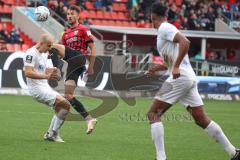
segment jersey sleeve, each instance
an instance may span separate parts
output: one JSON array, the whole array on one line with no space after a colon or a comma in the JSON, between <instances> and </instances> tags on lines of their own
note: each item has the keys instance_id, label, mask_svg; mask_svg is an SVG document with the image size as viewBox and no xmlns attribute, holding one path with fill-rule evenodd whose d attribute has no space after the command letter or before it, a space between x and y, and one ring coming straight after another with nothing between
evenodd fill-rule
<instances>
[{"instance_id":1,"label":"jersey sleeve","mask_svg":"<svg viewBox=\"0 0 240 160\"><path fill-rule=\"evenodd\" d=\"M163 39L173 42L175 36L179 31L176 27L169 23L163 23L161 27L160 25L159 34L162 38Z\"/></svg>"},{"instance_id":2,"label":"jersey sleeve","mask_svg":"<svg viewBox=\"0 0 240 160\"><path fill-rule=\"evenodd\" d=\"M93 37L90 30L89 29L85 29L83 33L83 38L84 36L85 42L87 42L88 43L93 42Z\"/></svg>"},{"instance_id":3,"label":"jersey sleeve","mask_svg":"<svg viewBox=\"0 0 240 160\"><path fill-rule=\"evenodd\" d=\"M36 59L36 55L30 50L29 49L26 53L26 55L24 57L24 66L29 66L34 67Z\"/></svg>"}]
</instances>

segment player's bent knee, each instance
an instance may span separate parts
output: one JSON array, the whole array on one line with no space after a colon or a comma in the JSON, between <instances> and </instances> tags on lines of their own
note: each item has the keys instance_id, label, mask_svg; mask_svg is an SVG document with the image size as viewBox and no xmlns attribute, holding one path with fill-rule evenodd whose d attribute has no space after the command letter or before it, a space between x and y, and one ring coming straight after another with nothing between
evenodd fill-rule
<instances>
[{"instance_id":1,"label":"player's bent knee","mask_svg":"<svg viewBox=\"0 0 240 160\"><path fill-rule=\"evenodd\" d=\"M152 123L159 122L161 119L161 115L157 114L159 113L151 112L151 111L147 113L147 116L150 123Z\"/></svg>"},{"instance_id":2,"label":"player's bent knee","mask_svg":"<svg viewBox=\"0 0 240 160\"><path fill-rule=\"evenodd\" d=\"M56 112L59 112L61 108L63 108L69 111L70 109L71 104L70 104L68 100L65 99L56 104L55 108Z\"/></svg>"}]
</instances>

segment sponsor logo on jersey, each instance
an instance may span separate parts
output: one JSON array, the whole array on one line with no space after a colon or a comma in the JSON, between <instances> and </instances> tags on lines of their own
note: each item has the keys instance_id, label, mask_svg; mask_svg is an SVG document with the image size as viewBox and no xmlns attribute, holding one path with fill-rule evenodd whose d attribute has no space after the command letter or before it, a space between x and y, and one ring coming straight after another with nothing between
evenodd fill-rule
<instances>
[{"instance_id":1,"label":"sponsor logo on jersey","mask_svg":"<svg viewBox=\"0 0 240 160\"><path fill-rule=\"evenodd\" d=\"M26 63L31 63L33 58L33 56L29 55L27 55L26 58Z\"/></svg>"},{"instance_id":2,"label":"sponsor logo on jersey","mask_svg":"<svg viewBox=\"0 0 240 160\"><path fill-rule=\"evenodd\" d=\"M88 36L91 36L91 34L92 36L91 31L88 31L86 32Z\"/></svg>"},{"instance_id":3,"label":"sponsor logo on jersey","mask_svg":"<svg viewBox=\"0 0 240 160\"><path fill-rule=\"evenodd\" d=\"M78 30L74 31L74 34L77 35L78 35Z\"/></svg>"}]
</instances>

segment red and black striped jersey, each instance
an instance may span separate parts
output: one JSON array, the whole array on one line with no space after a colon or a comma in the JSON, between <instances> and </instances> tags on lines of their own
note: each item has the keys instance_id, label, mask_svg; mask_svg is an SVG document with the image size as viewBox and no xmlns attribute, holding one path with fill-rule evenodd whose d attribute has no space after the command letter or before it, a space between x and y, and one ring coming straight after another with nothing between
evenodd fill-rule
<instances>
[{"instance_id":1,"label":"red and black striped jersey","mask_svg":"<svg viewBox=\"0 0 240 160\"><path fill-rule=\"evenodd\" d=\"M93 37L90 30L85 26L80 24L78 26L71 28L67 29L64 33L62 37L62 44L71 48L82 53L84 55L88 54L87 53L88 44L89 42L93 42Z\"/></svg>"}]
</instances>

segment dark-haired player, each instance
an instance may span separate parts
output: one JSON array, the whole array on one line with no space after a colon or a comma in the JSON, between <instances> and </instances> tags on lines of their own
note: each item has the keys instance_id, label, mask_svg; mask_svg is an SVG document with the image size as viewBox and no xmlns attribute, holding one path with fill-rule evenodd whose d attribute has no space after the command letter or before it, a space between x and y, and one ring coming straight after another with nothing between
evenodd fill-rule
<instances>
[{"instance_id":1,"label":"dark-haired player","mask_svg":"<svg viewBox=\"0 0 240 160\"><path fill-rule=\"evenodd\" d=\"M179 101L183 104L193 117L197 125L204 129L205 132L223 147L226 152L228 153L232 160L240 160L240 151L233 146L225 135L220 126L208 117L205 113L203 107L203 103L201 98L198 92L196 76L190 64L187 52L189 48L190 42L180 31L171 24L167 22L167 14L168 9L164 6L159 3L154 3L152 6L152 10L151 17L154 28L158 29L157 44L157 48L161 56L164 60L165 64L153 67L154 68L149 69L148 74L153 75L156 71L163 70L169 70L170 76L163 84L161 88L154 98L152 105L148 113L148 117L151 125L151 131L153 140L156 148L157 156L157 160L166 160L167 158L165 153L164 142L164 131L163 124L161 121L161 116L173 105Z\"/></svg>"},{"instance_id":2,"label":"dark-haired player","mask_svg":"<svg viewBox=\"0 0 240 160\"><path fill-rule=\"evenodd\" d=\"M67 76L65 82L65 98L69 101L76 111L82 115L86 121L88 126L87 134L90 134L93 130L97 120L90 115L85 109L82 103L73 96L75 88L76 88L79 76L83 74L85 70L87 75L91 75L94 73L93 68L95 60L96 48L90 30L86 27L80 24L79 23L79 11L80 13L79 7L75 6L70 6L67 12L67 20L70 28L65 31L62 37L62 45L56 44L53 45L52 48L53 58L53 62L55 62L56 53L53 52L58 52L64 60L68 62ZM89 56L89 63L87 71L85 65L87 56ZM89 55L87 55L87 50L89 47L91 51ZM54 67L58 65L57 63L54 63Z\"/></svg>"}]
</instances>

